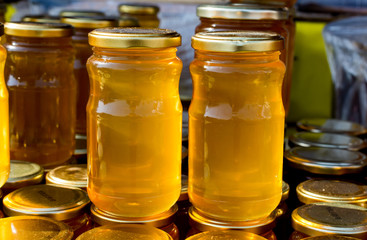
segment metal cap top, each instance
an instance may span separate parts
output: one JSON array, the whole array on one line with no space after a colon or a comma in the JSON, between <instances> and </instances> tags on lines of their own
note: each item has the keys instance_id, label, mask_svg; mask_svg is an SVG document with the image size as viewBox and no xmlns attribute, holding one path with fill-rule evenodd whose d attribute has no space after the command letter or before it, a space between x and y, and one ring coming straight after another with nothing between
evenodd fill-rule
<instances>
[{"instance_id":1,"label":"metal cap top","mask_svg":"<svg viewBox=\"0 0 367 240\"><path fill-rule=\"evenodd\" d=\"M367 212L365 208L350 204L322 203L315 203L302 206L296 209L292 213L292 225L295 230L310 236L316 236L323 233L328 234L338 234L351 236L365 239L367 236Z\"/></svg>"},{"instance_id":2,"label":"metal cap top","mask_svg":"<svg viewBox=\"0 0 367 240\"><path fill-rule=\"evenodd\" d=\"M312 147L310 146L317 147L330 148L345 149L354 151L358 151L364 148L366 148L367 144L361 139L357 137L349 136L340 134L326 133L299 132L289 137L289 141L298 146L305 147Z\"/></svg>"},{"instance_id":3,"label":"metal cap top","mask_svg":"<svg viewBox=\"0 0 367 240\"><path fill-rule=\"evenodd\" d=\"M312 237L303 238L303 240L360 240L357 238L344 236L338 235L328 235L330 234L327 235Z\"/></svg>"},{"instance_id":4,"label":"metal cap top","mask_svg":"<svg viewBox=\"0 0 367 240\"><path fill-rule=\"evenodd\" d=\"M70 17L62 17L60 22L64 23L69 24L76 28L81 28L92 29L110 27L116 27L118 24L118 20L115 18L99 16L74 16Z\"/></svg>"},{"instance_id":5,"label":"metal cap top","mask_svg":"<svg viewBox=\"0 0 367 240\"><path fill-rule=\"evenodd\" d=\"M170 224L174 221L174 216L178 210L178 206L176 204L167 211L163 213L149 217L130 218L118 215L113 214L102 210L97 207L93 204L91 206L91 217L93 221L100 225L105 225L113 223L122 223L126 224L128 223L133 224L137 223L138 224L144 224L155 227L160 228L166 226Z\"/></svg>"},{"instance_id":6,"label":"metal cap top","mask_svg":"<svg viewBox=\"0 0 367 240\"><path fill-rule=\"evenodd\" d=\"M181 176L181 192L180 196L178 200L178 202L183 201L185 201L189 199L188 192L188 176L183 174Z\"/></svg>"},{"instance_id":7,"label":"metal cap top","mask_svg":"<svg viewBox=\"0 0 367 240\"><path fill-rule=\"evenodd\" d=\"M246 31L229 31L227 32L200 32L196 34L192 37L192 47L196 50L200 50L218 52L255 52L276 51L281 51L284 47L284 42L283 37L275 33L266 32Z\"/></svg>"},{"instance_id":8,"label":"metal cap top","mask_svg":"<svg viewBox=\"0 0 367 240\"><path fill-rule=\"evenodd\" d=\"M299 147L294 147L284 153L284 157L288 160L290 165L295 168L301 169L309 172L317 174L338 175L361 172L367 164L367 158L365 154L358 152L351 151L339 149L324 148L312 147L307 148Z\"/></svg>"},{"instance_id":9,"label":"metal cap top","mask_svg":"<svg viewBox=\"0 0 367 240\"><path fill-rule=\"evenodd\" d=\"M23 23L24 22L35 22L52 23L60 23L60 18L58 17L53 16L39 15L27 15L22 18Z\"/></svg>"},{"instance_id":10,"label":"metal cap top","mask_svg":"<svg viewBox=\"0 0 367 240\"><path fill-rule=\"evenodd\" d=\"M357 204L365 207L367 200L367 186L354 183L336 180L323 180L311 179L313 180L308 180L298 185L296 189L298 197L300 201L306 204L318 202L331 202L346 203Z\"/></svg>"},{"instance_id":11,"label":"metal cap top","mask_svg":"<svg viewBox=\"0 0 367 240\"><path fill-rule=\"evenodd\" d=\"M211 231L221 229L226 229L239 230L254 233L260 235L269 231L275 227L275 222L277 215L277 210L273 211L268 217L257 220L249 221L228 221L224 222L213 219L208 218L202 215L196 208L192 206L189 210L190 225L202 232L207 231Z\"/></svg>"},{"instance_id":12,"label":"metal cap top","mask_svg":"<svg viewBox=\"0 0 367 240\"><path fill-rule=\"evenodd\" d=\"M266 240L266 239L258 235L252 233L240 231L232 230L217 230L215 231L204 232L202 233L196 234L186 239L187 240L211 240L215 239L219 240L221 239L226 240L224 239L239 240Z\"/></svg>"},{"instance_id":13,"label":"metal cap top","mask_svg":"<svg viewBox=\"0 0 367 240\"><path fill-rule=\"evenodd\" d=\"M286 20L290 17L290 13L287 8L280 8L268 6L266 7L256 4L232 4L228 5L202 5L198 6L197 11L197 16L205 18L227 19L250 20Z\"/></svg>"},{"instance_id":14,"label":"metal cap top","mask_svg":"<svg viewBox=\"0 0 367 240\"><path fill-rule=\"evenodd\" d=\"M15 189L30 185L37 184L41 182L43 178L44 170L41 166L35 163L28 162L24 161L15 160L11 160L10 163L10 170L9 177L7 181L4 185L3 188L8 189Z\"/></svg>"},{"instance_id":15,"label":"metal cap top","mask_svg":"<svg viewBox=\"0 0 367 240\"><path fill-rule=\"evenodd\" d=\"M5 25L5 34L13 36L24 37L46 38L51 37L71 37L73 34L73 28L70 24L56 23L51 23L29 22L6 22Z\"/></svg>"},{"instance_id":16,"label":"metal cap top","mask_svg":"<svg viewBox=\"0 0 367 240\"><path fill-rule=\"evenodd\" d=\"M4 213L9 216L30 215L46 216L60 221L72 218L83 214L86 210L86 208L90 201L86 192L77 188L66 188L53 185L34 185L18 189L5 196L3 200Z\"/></svg>"},{"instance_id":17,"label":"metal cap top","mask_svg":"<svg viewBox=\"0 0 367 240\"><path fill-rule=\"evenodd\" d=\"M87 187L87 165L85 164L75 164L71 165L67 165L58 167L54 169L53 169L47 173L46 178L47 183L51 183L57 185L68 187L88 188Z\"/></svg>"},{"instance_id":18,"label":"metal cap top","mask_svg":"<svg viewBox=\"0 0 367 240\"><path fill-rule=\"evenodd\" d=\"M42 240L46 239L59 240L71 240L73 236L73 231L69 226L62 222L56 221L52 219L46 217L34 216L19 216L15 217L9 217L0 219L0 236L4 237L3 240L14 239L31 239Z\"/></svg>"},{"instance_id":19,"label":"metal cap top","mask_svg":"<svg viewBox=\"0 0 367 240\"><path fill-rule=\"evenodd\" d=\"M176 32L172 30L165 29L149 28L105 28L101 29L97 29L89 33L89 44L96 47L115 48L158 48L177 47L181 45L181 36Z\"/></svg>"},{"instance_id":20,"label":"metal cap top","mask_svg":"<svg viewBox=\"0 0 367 240\"><path fill-rule=\"evenodd\" d=\"M105 16L105 14L104 13L100 11L88 10L64 10L59 13L60 17L68 17L79 16L77 17L84 16L89 16L87 17L94 16Z\"/></svg>"},{"instance_id":21,"label":"metal cap top","mask_svg":"<svg viewBox=\"0 0 367 240\"><path fill-rule=\"evenodd\" d=\"M365 134L367 133L367 129L363 126L357 123L341 120L335 119L317 118L315 119L303 119L297 122L297 127L303 130L312 132L321 133L319 132L328 133L335 133L353 135L355 136Z\"/></svg>"},{"instance_id":22,"label":"metal cap top","mask_svg":"<svg viewBox=\"0 0 367 240\"><path fill-rule=\"evenodd\" d=\"M138 224L113 224L115 225L110 225L98 227L83 233L83 234L78 237L77 240L87 240L96 239L101 240L124 239L135 239L164 240L172 240L171 236L167 233L162 230L149 226Z\"/></svg>"},{"instance_id":23,"label":"metal cap top","mask_svg":"<svg viewBox=\"0 0 367 240\"><path fill-rule=\"evenodd\" d=\"M130 14L155 15L159 12L159 7L156 5L137 4L120 4L118 8L120 13L123 14L128 13L126 14Z\"/></svg>"}]
</instances>

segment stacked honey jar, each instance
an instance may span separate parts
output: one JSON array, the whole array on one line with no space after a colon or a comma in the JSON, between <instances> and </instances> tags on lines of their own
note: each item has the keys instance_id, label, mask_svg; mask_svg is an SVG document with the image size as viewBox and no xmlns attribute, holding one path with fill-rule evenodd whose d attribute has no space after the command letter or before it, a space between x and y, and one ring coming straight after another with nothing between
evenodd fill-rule
<instances>
[{"instance_id":1,"label":"stacked honey jar","mask_svg":"<svg viewBox=\"0 0 367 240\"><path fill-rule=\"evenodd\" d=\"M181 43L181 36L173 30L159 29L158 6L123 4L119 6L120 18L111 18L98 11L62 11L59 18L39 16L25 16L22 22L5 22L5 48L1 48L0 61L4 70L5 80L0 79L0 133L1 185L4 191L3 208L6 217L0 220L0 237L11 240L15 234L21 239L192 239L277 239L275 232L280 231L279 224L287 213L285 202L290 188L283 180L284 121L288 110L293 56L294 27L292 7L295 1L270 1L243 0L221 5L200 5L196 10L201 22L191 40L196 55L190 67L194 90L187 120L183 115L178 86L182 65L175 52ZM367 217L361 207L353 205L339 206L316 204L298 208L293 213L294 226L300 226L290 239L296 239L333 233L363 238L367 233ZM333 226L324 231L303 231L308 228L300 223L324 211L338 220L358 215L361 222L352 221L346 231L333 231ZM182 174L181 165L184 152L183 131L186 127L188 134L188 176ZM355 239L350 237L328 236L308 239ZM363 187L349 184L348 189ZM306 182L300 189L305 189L311 184ZM297 182L288 177L292 187ZM352 152L357 155L366 160L362 153ZM42 184L44 171L47 184ZM9 159L13 159L11 165L9 178Z\"/></svg>"}]
</instances>

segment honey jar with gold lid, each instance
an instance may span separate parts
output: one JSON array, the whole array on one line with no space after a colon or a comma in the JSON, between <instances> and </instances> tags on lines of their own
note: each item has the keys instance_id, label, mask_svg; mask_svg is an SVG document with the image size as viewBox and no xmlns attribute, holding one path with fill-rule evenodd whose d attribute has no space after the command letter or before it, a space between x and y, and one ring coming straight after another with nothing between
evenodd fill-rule
<instances>
[{"instance_id":1,"label":"honey jar with gold lid","mask_svg":"<svg viewBox=\"0 0 367 240\"><path fill-rule=\"evenodd\" d=\"M64 223L57 221L47 217L35 216L16 216L14 217L9 217L0 219L0 235L2 240L27 239L44 240L69 240L73 239L73 232L69 226Z\"/></svg>"},{"instance_id":2,"label":"honey jar with gold lid","mask_svg":"<svg viewBox=\"0 0 367 240\"><path fill-rule=\"evenodd\" d=\"M23 22L36 22L53 23L60 23L60 17L56 16L40 15L25 15L27 16L23 16L22 19Z\"/></svg>"},{"instance_id":3,"label":"honey jar with gold lid","mask_svg":"<svg viewBox=\"0 0 367 240\"><path fill-rule=\"evenodd\" d=\"M49 171L46 176L46 183L60 186L82 188L80 189L86 190L87 186L87 165L85 164L72 164L68 165L60 166L56 168Z\"/></svg>"},{"instance_id":4,"label":"honey jar with gold lid","mask_svg":"<svg viewBox=\"0 0 367 240\"><path fill-rule=\"evenodd\" d=\"M214 240L212 239L220 240L220 239L224 240L228 239L235 240L265 240L266 238L260 236L252 233L244 232L233 230L217 230L213 231L210 231L197 234L192 236L188 238L185 239L190 240Z\"/></svg>"},{"instance_id":5,"label":"honey jar with gold lid","mask_svg":"<svg viewBox=\"0 0 367 240\"><path fill-rule=\"evenodd\" d=\"M125 4L120 4L118 7L119 12L121 16L125 16L125 15L134 17L138 20L138 24L142 27L150 27L155 28L159 27L160 21L158 17L159 7L156 5L143 4L139 4L123 3Z\"/></svg>"},{"instance_id":6,"label":"honey jar with gold lid","mask_svg":"<svg viewBox=\"0 0 367 240\"><path fill-rule=\"evenodd\" d=\"M4 213L8 216L21 216L25 215L30 216L45 216L65 223L71 227L74 232L75 237L88 230L92 227L90 219L87 213L90 201L86 192L77 188L71 188L59 187L55 185L43 185L36 185L24 187L16 190L4 197L3 204Z\"/></svg>"}]
</instances>

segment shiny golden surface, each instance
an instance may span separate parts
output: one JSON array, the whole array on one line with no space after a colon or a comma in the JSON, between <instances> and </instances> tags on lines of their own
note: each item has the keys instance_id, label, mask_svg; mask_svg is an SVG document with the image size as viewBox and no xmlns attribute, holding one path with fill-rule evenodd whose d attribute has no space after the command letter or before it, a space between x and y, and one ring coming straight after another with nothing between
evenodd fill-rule
<instances>
[{"instance_id":1,"label":"shiny golden surface","mask_svg":"<svg viewBox=\"0 0 367 240\"><path fill-rule=\"evenodd\" d=\"M85 164L72 164L70 165L66 165L55 168L48 172L46 176L46 182L49 183L66 187L76 187L86 189L87 187L87 165Z\"/></svg>"},{"instance_id":2,"label":"shiny golden surface","mask_svg":"<svg viewBox=\"0 0 367 240\"><path fill-rule=\"evenodd\" d=\"M61 11L59 15L61 16L59 17L71 17L78 16L76 17L84 16L88 17L93 16L104 16L105 14L103 12L90 10L63 10L65 11Z\"/></svg>"},{"instance_id":3,"label":"shiny golden surface","mask_svg":"<svg viewBox=\"0 0 367 240\"><path fill-rule=\"evenodd\" d=\"M139 4L120 4L118 8L121 15L122 14L126 13L129 14L137 14L156 15L159 11L159 7L155 5Z\"/></svg>"},{"instance_id":4,"label":"shiny golden surface","mask_svg":"<svg viewBox=\"0 0 367 240\"><path fill-rule=\"evenodd\" d=\"M44 169L39 165L38 164L24 161L15 160L11 160L10 163L10 172L9 177L7 181L3 187L6 189L16 189L22 187L39 183L43 180Z\"/></svg>"},{"instance_id":5,"label":"shiny golden surface","mask_svg":"<svg viewBox=\"0 0 367 240\"><path fill-rule=\"evenodd\" d=\"M22 37L44 38L67 37L71 37L73 33L73 30L71 25L59 23L54 23L32 22L6 22L5 25L5 34L8 35Z\"/></svg>"},{"instance_id":6,"label":"shiny golden surface","mask_svg":"<svg viewBox=\"0 0 367 240\"><path fill-rule=\"evenodd\" d=\"M53 23L60 23L60 18L58 17L54 17L43 15L27 15L22 18L22 22L36 22Z\"/></svg>"},{"instance_id":7,"label":"shiny golden surface","mask_svg":"<svg viewBox=\"0 0 367 240\"><path fill-rule=\"evenodd\" d=\"M92 17L94 16L88 17L80 17L77 16L73 17L62 17L60 22L64 23L69 24L76 28L86 28L92 30L98 28L113 27L117 26L117 20L116 18L98 17Z\"/></svg>"},{"instance_id":8,"label":"shiny golden surface","mask_svg":"<svg viewBox=\"0 0 367 240\"><path fill-rule=\"evenodd\" d=\"M236 240L266 240L266 239L258 235L251 233L233 230L218 230L216 231L212 231L196 234L186 239L189 240L229 240L227 239Z\"/></svg>"}]
</instances>

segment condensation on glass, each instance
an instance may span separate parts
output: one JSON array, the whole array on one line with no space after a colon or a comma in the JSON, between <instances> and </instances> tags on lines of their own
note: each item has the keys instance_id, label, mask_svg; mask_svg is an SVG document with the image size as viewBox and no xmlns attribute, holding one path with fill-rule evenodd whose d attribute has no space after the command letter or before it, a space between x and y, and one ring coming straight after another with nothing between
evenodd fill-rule
<instances>
[{"instance_id":1,"label":"condensation on glass","mask_svg":"<svg viewBox=\"0 0 367 240\"><path fill-rule=\"evenodd\" d=\"M284 110L282 101L281 88L285 70L285 66L279 59L280 51L283 47L283 39L279 35L261 32L243 32L209 32L196 34L192 40L192 45L195 50L195 58L190 67L193 83L194 92L189 111L189 184L188 191L191 203L203 215L220 220L228 220L247 221L267 217L276 208L280 201L282 193L282 167L284 132Z\"/></svg>"},{"instance_id":2,"label":"condensation on glass","mask_svg":"<svg viewBox=\"0 0 367 240\"><path fill-rule=\"evenodd\" d=\"M76 86L73 74L74 52L71 42L73 31L72 26L66 24L56 23L10 22L5 24L6 44L8 56L5 67L5 77L9 93L10 137L10 153L11 159L28 161L37 163L46 168L50 168L67 162L72 155L75 145L74 137L75 133Z\"/></svg>"},{"instance_id":3,"label":"condensation on glass","mask_svg":"<svg viewBox=\"0 0 367 240\"><path fill-rule=\"evenodd\" d=\"M91 200L99 209L126 217L146 217L156 215L169 210L179 198L181 185L180 181L181 171L181 142L182 108L178 91L178 83L182 67L182 62L176 55L176 47L181 44L181 36L173 30L144 28L107 28L95 30L89 34L89 42L93 47L94 54L88 60L87 67L91 83L90 96L87 107L88 159L88 193Z\"/></svg>"},{"instance_id":4,"label":"condensation on glass","mask_svg":"<svg viewBox=\"0 0 367 240\"><path fill-rule=\"evenodd\" d=\"M42 184L40 185L36 185L24 187L14 191L3 198L3 207L5 215L10 216L28 215L29 216L42 216L51 218L65 223L70 226L74 233L74 237L75 237L88 230L92 227L91 221L87 211L90 202L87 193L81 189L68 187L70 188L61 187L54 185L46 185Z\"/></svg>"},{"instance_id":5,"label":"condensation on glass","mask_svg":"<svg viewBox=\"0 0 367 240\"><path fill-rule=\"evenodd\" d=\"M212 31L235 31L239 30L275 32L285 38L284 39L285 47L281 51L280 59L286 64L286 70L282 87L282 97L286 115L287 115L290 103L290 93L292 76L293 60L293 55L295 27L291 11L287 8L283 8L269 5L245 4L231 4L229 5L200 5L197 9L197 16L200 17L200 23L196 28L195 32Z\"/></svg>"},{"instance_id":6,"label":"condensation on glass","mask_svg":"<svg viewBox=\"0 0 367 240\"><path fill-rule=\"evenodd\" d=\"M131 4L125 3L119 5L118 9L121 16L130 16L135 18L138 20L138 24L142 27L152 28L156 28L159 27L160 21L158 17L159 8L157 5L139 4Z\"/></svg>"},{"instance_id":7,"label":"condensation on glass","mask_svg":"<svg viewBox=\"0 0 367 240\"><path fill-rule=\"evenodd\" d=\"M2 240L26 239L43 240L49 239L52 240L71 240L73 237L73 232L67 224L45 217L35 216L16 216L14 217L9 217L0 219L0 235Z\"/></svg>"},{"instance_id":8,"label":"condensation on glass","mask_svg":"<svg viewBox=\"0 0 367 240\"><path fill-rule=\"evenodd\" d=\"M87 165L85 164L72 164L68 165L60 166L56 168L49 171L46 176L46 183L51 184L57 185L65 187L76 187L85 190L87 189Z\"/></svg>"}]
</instances>

